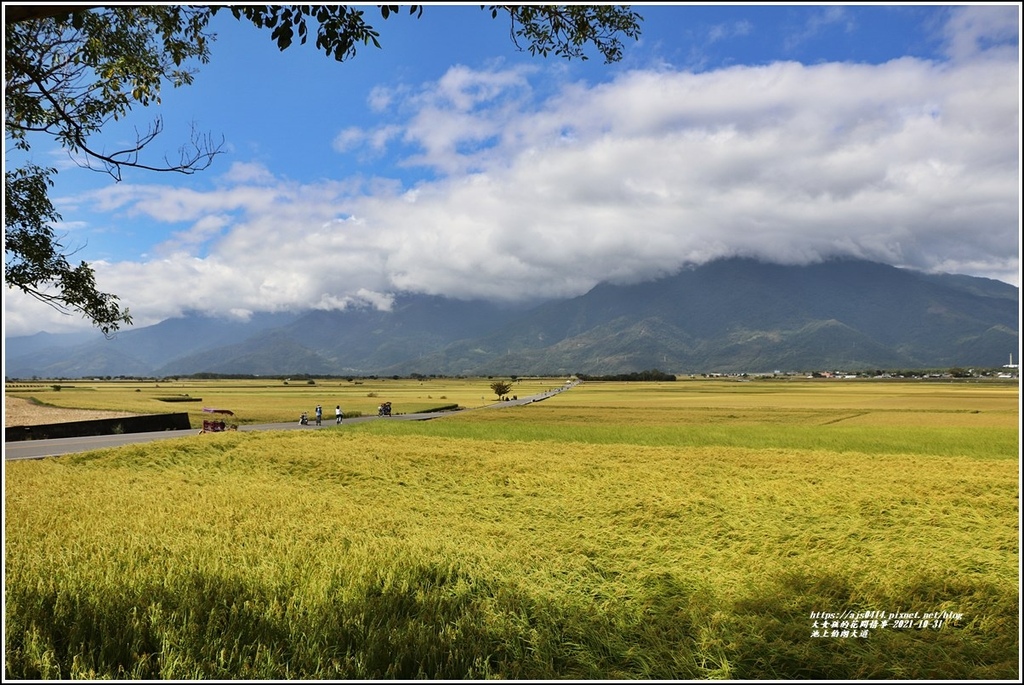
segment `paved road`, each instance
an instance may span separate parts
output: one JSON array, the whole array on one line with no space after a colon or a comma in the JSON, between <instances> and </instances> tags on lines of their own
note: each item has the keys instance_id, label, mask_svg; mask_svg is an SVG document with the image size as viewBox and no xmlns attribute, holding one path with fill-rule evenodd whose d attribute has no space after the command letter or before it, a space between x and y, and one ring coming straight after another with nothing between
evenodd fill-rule
<instances>
[{"instance_id":1,"label":"paved road","mask_svg":"<svg viewBox=\"0 0 1024 685\"><path fill-rule=\"evenodd\" d=\"M112 435L10 442L4 442L4 460L36 459L159 440L192 436L199 434L196 429ZM333 418L325 416L322 426L300 425L297 421L282 423L239 426L239 431L278 430L316 430L335 426ZM345 419L342 425L378 420L429 420L452 415L461 412L436 412L430 413L398 414L388 417L365 416ZM529 404L541 401L574 386L567 385L562 388L520 399L488 405L476 409L496 409Z\"/></svg>"}]
</instances>

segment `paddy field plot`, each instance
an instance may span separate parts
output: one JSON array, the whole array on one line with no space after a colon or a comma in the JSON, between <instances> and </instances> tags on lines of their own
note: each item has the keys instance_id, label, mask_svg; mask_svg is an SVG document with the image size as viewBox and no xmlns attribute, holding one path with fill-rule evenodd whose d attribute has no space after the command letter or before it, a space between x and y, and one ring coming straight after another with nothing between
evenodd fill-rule
<instances>
[{"instance_id":1,"label":"paddy field plot","mask_svg":"<svg viewBox=\"0 0 1024 685\"><path fill-rule=\"evenodd\" d=\"M478 409L427 422L374 421L312 431L211 434L38 461L5 465L6 678L220 678L797 679L1015 679L1019 677L1019 401L1017 385L971 384L680 381L676 383L589 383L531 406ZM487 395L487 382L476 380L474 395Z\"/></svg>"},{"instance_id":2,"label":"paddy field plot","mask_svg":"<svg viewBox=\"0 0 1024 685\"><path fill-rule=\"evenodd\" d=\"M192 427L200 428L210 416L203 408L228 409L235 413L232 421L241 425L292 422L305 410L311 417L317 404L322 405L325 415L333 419L335 406L340 405L347 417L376 415L379 404L386 401L392 402L394 412L406 414L442 409L482 407L497 401L487 379L419 379L360 378L316 380L245 379L241 380L87 381L19 383L6 384L5 392L7 396L28 400L44 408L85 409L110 412L128 412L138 414L188 413ZM564 384L564 379L529 378L518 381L513 392L523 397L548 391Z\"/></svg>"}]
</instances>

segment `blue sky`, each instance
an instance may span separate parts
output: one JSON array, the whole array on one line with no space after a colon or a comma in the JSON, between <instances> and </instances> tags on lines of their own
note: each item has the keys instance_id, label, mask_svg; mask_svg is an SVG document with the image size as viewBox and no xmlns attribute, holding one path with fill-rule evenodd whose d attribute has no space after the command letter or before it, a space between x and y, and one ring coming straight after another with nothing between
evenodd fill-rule
<instances>
[{"instance_id":1,"label":"blue sky","mask_svg":"<svg viewBox=\"0 0 1024 685\"><path fill-rule=\"evenodd\" d=\"M33 160L60 168L53 191L65 244L95 268L100 289L118 294L140 327L189 311L244 317L258 311L371 306L386 308L400 291L507 300L578 296L601 281L634 282L672 273L685 265L737 254L796 264L837 256L862 257L903 267L997 278L1019 286L1020 174L1019 4L994 5L633 5L644 18L640 41L626 40L623 61L607 66L593 50L589 62L534 57L512 45L507 23L474 6L427 5L420 19L401 13L384 21L374 6L367 7L383 48L363 47L352 61L339 64L306 44L279 51L268 33L222 13L211 27L219 35L192 86L164 91L160 107L140 108L101 139L111 149L160 116L167 128L149 149L156 161L187 140L190 123L225 143L212 168L192 176L129 171L117 185L107 176L79 169L50 140L33 140ZM5 290L5 336L90 328L79 316L63 316L17 293Z\"/></svg>"}]
</instances>

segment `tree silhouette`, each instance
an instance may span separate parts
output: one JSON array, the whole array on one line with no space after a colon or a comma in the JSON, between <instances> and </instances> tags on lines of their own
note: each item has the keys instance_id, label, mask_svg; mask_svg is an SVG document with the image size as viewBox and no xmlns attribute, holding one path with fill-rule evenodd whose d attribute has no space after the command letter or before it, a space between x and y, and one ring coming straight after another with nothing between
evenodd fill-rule
<instances>
[{"instance_id":1,"label":"tree silhouette","mask_svg":"<svg viewBox=\"0 0 1024 685\"><path fill-rule=\"evenodd\" d=\"M498 380L500 381L495 381L490 384L490 388L494 391L499 400L508 394L512 387L511 382Z\"/></svg>"}]
</instances>

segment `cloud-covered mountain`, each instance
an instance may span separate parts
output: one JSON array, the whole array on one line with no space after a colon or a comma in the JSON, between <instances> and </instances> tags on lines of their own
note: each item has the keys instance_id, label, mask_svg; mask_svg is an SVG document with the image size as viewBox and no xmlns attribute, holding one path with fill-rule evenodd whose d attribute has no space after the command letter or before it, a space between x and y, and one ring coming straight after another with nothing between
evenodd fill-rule
<instances>
[{"instance_id":1,"label":"cloud-covered mountain","mask_svg":"<svg viewBox=\"0 0 1024 685\"><path fill-rule=\"evenodd\" d=\"M655 281L628 286L600 285L581 297L549 303L482 339L457 343L420 362L453 373L558 372L616 373L655 368L676 372L729 372L842 368L904 368L1001 365L1018 346L1018 289L999 281L957 276L931 276L864 261L833 261L807 266L778 266L742 258L714 262ZM396 367L396 371L414 370L412 363Z\"/></svg>"},{"instance_id":2,"label":"cloud-covered mountain","mask_svg":"<svg viewBox=\"0 0 1024 685\"><path fill-rule=\"evenodd\" d=\"M283 58L232 34L232 48L203 67L204 79L176 92L181 124L196 120L229 136L233 162L194 176L141 174L112 185L63 171L53 178L70 250L93 266L104 291L120 295L140 326L199 310L211 315L375 306L397 292L427 293L461 299L572 298L602 282L633 283L674 274L681 266L740 256L797 265L840 256L1001 279L1018 285L1020 230L1020 100L1019 11L1006 4L918 7L712 7L726 22L697 20L708 8L663 3L617 66L510 56L506 39L442 42L423 32L424 45L398 41L383 52L403 69L359 69L362 88L307 88L288 77L301 59L302 83L336 83L335 65L308 50ZM5 329L13 335L81 325L14 288L5 296ZM265 134L300 112L330 112L276 137ZM477 7L437 7L451 28L480 14ZM267 82L292 84L294 98L264 88ZM747 31L776 39L753 41Z\"/></svg>"},{"instance_id":3,"label":"cloud-covered mountain","mask_svg":"<svg viewBox=\"0 0 1024 685\"><path fill-rule=\"evenodd\" d=\"M389 312L367 308L262 317L247 324L191 316L121 333L113 340L38 349L29 354L9 354L24 349L25 339L8 340L6 370L8 378L136 375L157 377L205 372L232 374L401 375L413 373L455 375L574 373L621 373L656 368L673 373L791 371L878 368L932 368L1003 365L1019 347L1019 289L1002 281L955 275L931 275L860 260L837 260L802 266L785 266L738 258L715 261L660 279L632 285L600 284L581 296L518 309L481 301L462 301L422 295L398 296Z\"/></svg>"}]
</instances>

